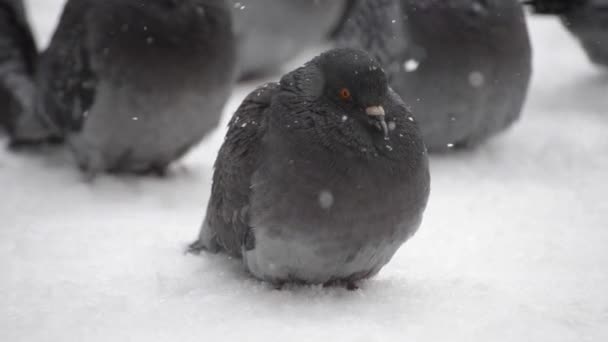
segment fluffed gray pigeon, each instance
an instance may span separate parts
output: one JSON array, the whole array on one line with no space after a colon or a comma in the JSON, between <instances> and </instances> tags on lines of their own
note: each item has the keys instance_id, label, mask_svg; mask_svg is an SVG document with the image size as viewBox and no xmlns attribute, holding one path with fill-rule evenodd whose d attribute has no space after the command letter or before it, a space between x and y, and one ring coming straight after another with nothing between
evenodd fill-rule
<instances>
[{"instance_id":1,"label":"fluffed gray pigeon","mask_svg":"<svg viewBox=\"0 0 608 342\"><path fill-rule=\"evenodd\" d=\"M531 50L527 28L521 4L516 0L382 0L370 1L358 0L336 39L338 46L360 48L367 51L380 61L386 70L392 87L412 109L419 122L427 147L432 151L445 151L453 148L474 146L510 126L520 115L526 96L531 73Z\"/></svg>"},{"instance_id":2,"label":"fluffed gray pigeon","mask_svg":"<svg viewBox=\"0 0 608 342\"><path fill-rule=\"evenodd\" d=\"M542 14L561 14L566 13L581 7L585 5L589 0L524 0L523 3L532 6L535 13Z\"/></svg>"},{"instance_id":3,"label":"fluffed gray pigeon","mask_svg":"<svg viewBox=\"0 0 608 342\"><path fill-rule=\"evenodd\" d=\"M390 260L399 247L417 231L428 199L430 184L427 155L417 124L400 97L389 88L385 74L379 64L363 51L350 49L336 49L324 53L294 71L283 76L279 83L269 83L253 91L244 101L232 118L226 138L217 158L211 196L198 241L191 245L191 251L221 251L236 257L242 257L246 269L257 278L279 285L288 282L319 284L342 284L353 289L357 281L373 276Z\"/></svg>"},{"instance_id":4,"label":"fluffed gray pigeon","mask_svg":"<svg viewBox=\"0 0 608 342\"><path fill-rule=\"evenodd\" d=\"M225 0L165 0L161 1L121 0L70 0L66 5L58 27L48 48L41 58L38 83L42 96L41 107L60 135L65 137L82 169L92 175L102 171L144 173L152 171L162 173L171 162L181 156L217 126L225 103L233 85L235 62L235 49L231 23L231 8Z\"/></svg>"},{"instance_id":5,"label":"fluffed gray pigeon","mask_svg":"<svg viewBox=\"0 0 608 342\"><path fill-rule=\"evenodd\" d=\"M608 68L608 0L589 0L583 5L562 13L561 18L564 24L578 39L590 60L594 63Z\"/></svg>"},{"instance_id":6,"label":"fluffed gray pigeon","mask_svg":"<svg viewBox=\"0 0 608 342\"><path fill-rule=\"evenodd\" d=\"M559 15L563 23L570 32L577 37L583 48L592 62L599 65L608 66L608 0L529 0L525 2L533 7L534 13L541 14Z\"/></svg>"}]
</instances>

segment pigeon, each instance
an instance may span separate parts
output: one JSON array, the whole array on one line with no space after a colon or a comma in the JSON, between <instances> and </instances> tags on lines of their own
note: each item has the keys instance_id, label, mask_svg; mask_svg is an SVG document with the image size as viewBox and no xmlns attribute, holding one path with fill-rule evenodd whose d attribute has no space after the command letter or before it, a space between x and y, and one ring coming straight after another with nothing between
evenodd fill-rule
<instances>
[{"instance_id":1,"label":"pigeon","mask_svg":"<svg viewBox=\"0 0 608 342\"><path fill-rule=\"evenodd\" d=\"M246 269L255 277L279 286L286 283L342 285L354 290L358 281L375 275L391 258L400 246L418 230L429 195L430 183L427 154L417 123L401 99L388 85L386 76L379 63L363 51L352 49L334 49L319 55L301 67L283 76L279 83L268 83L254 90L243 102L231 119L226 137L217 157L210 200L198 240L190 246L190 251L222 252L241 259Z\"/></svg>"},{"instance_id":2,"label":"pigeon","mask_svg":"<svg viewBox=\"0 0 608 342\"><path fill-rule=\"evenodd\" d=\"M411 107L418 120L427 146L431 152L446 152L458 148L472 148L507 128L520 116L526 97L531 74L531 47L523 9L517 0L388 0L366 1L358 0L347 21L336 35L335 42L337 46L363 49L379 60L387 72L391 86Z\"/></svg>"},{"instance_id":3,"label":"pigeon","mask_svg":"<svg viewBox=\"0 0 608 342\"><path fill-rule=\"evenodd\" d=\"M584 6L588 0L526 0L522 3L532 6L535 13L540 14L562 14Z\"/></svg>"},{"instance_id":4,"label":"pigeon","mask_svg":"<svg viewBox=\"0 0 608 342\"><path fill-rule=\"evenodd\" d=\"M338 24L346 7L346 0L286 0L267 2L256 0L232 0L233 8L235 32L237 41L240 79L246 80L266 75L278 70L282 65L302 52L325 41Z\"/></svg>"},{"instance_id":5,"label":"pigeon","mask_svg":"<svg viewBox=\"0 0 608 342\"><path fill-rule=\"evenodd\" d=\"M36 139L45 135L46 131L35 115L35 91L34 76L36 69L38 54L34 39L26 17L24 6L22 0L0 0L0 126L4 127L13 141Z\"/></svg>"},{"instance_id":6,"label":"pigeon","mask_svg":"<svg viewBox=\"0 0 608 342\"><path fill-rule=\"evenodd\" d=\"M556 15L560 17L563 24L573 35L577 37L583 48L592 62L598 65L608 66L608 0L530 0L526 2L533 8L534 13L543 14Z\"/></svg>"},{"instance_id":7,"label":"pigeon","mask_svg":"<svg viewBox=\"0 0 608 342\"><path fill-rule=\"evenodd\" d=\"M236 64L234 37L232 31L230 5L222 0L177 0L155 1L127 0L69 0L66 5L49 47L42 55L37 80L44 117L53 124L54 130L64 138L74 154L79 167L88 175L93 176L101 172L155 173L163 174L170 163L179 158L217 126L225 103L232 89Z\"/></svg>"}]
</instances>

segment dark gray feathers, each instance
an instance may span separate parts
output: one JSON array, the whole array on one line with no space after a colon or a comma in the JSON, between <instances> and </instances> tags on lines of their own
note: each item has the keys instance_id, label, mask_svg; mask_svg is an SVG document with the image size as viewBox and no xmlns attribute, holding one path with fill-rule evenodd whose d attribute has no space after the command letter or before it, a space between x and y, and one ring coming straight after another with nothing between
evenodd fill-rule
<instances>
[{"instance_id":1,"label":"dark gray feathers","mask_svg":"<svg viewBox=\"0 0 608 342\"><path fill-rule=\"evenodd\" d=\"M11 135L12 139L28 139L38 137L42 128L34 117L35 88L33 84L33 77L36 70L36 64L38 59L36 46L28 23L22 1L18 0L0 0L0 125L4 125Z\"/></svg>"},{"instance_id":2,"label":"dark gray feathers","mask_svg":"<svg viewBox=\"0 0 608 342\"><path fill-rule=\"evenodd\" d=\"M37 85L39 89L41 115L51 121L56 134L62 136L72 131L77 131L81 129L85 115L90 109L93 103L96 85L96 76L91 67L91 61L90 52L84 39L88 33L86 25L91 1L67 1L49 47L42 55L40 70L37 76Z\"/></svg>"},{"instance_id":3,"label":"dark gray feathers","mask_svg":"<svg viewBox=\"0 0 608 342\"><path fill-rule=\"evenodd\" d=\"M562 20L564 24L578 39L591 61L596 64L608 67L608 1L604 0L591 0L572 8L562 13Z\"/></svg>"},{"instance_id":4,"label":"dark gray feathers","mask_svg":"<svg viewBox=\"0 0 608 342\"><path fill-rule=\"evenodd\" d=\"M223 106L230 93L234 77L235 49L231 25L231 13L228 4L222 0L149 1L131 0L70 0L66 5L58 27L47 50L42 56L38 77L41 115L50 121L56 132L67 140L81 168L91 174L103 171L144 173L152 171L162 173L169 163L180 157L215 127L219 121Z\"/></svg>"},{"instance_id":5,"label":"dark gray feathers","mask_svg":"<svg viewBox=\"0 0 608 342\"><path fill-rule=\"evenodd\" d=\"M253 91L243 102L231 119L225 141L220 150L215 165L213 180L212 194L208 205L206 218L203 225L209 227L218 235L212 241L230 254L240 256L246 233L249 228L249 197L251 189L251 179L258 166L259 156L263 138L266 132L268 123L268 116L267 111L275 94L279 88L278 83L269 83ZM199 244L199 249L206 246Z\"/></svg>"},{"instance_id":6,"label":"dark gray feathers","mask_svg":"<svg viewBox=\"0 0 608 342\"><path fill-rule=\"evenodd\" d=\"M216 162L212 192L198 241L191 246L192 250L224 251L234 256L242 257L246 268L256 277L275 283L289 281L311 283L353 282L374 275L389 261L401 244L414 234L419 227L429 192L429 177L426 150L414 119L400 98L388 86L386 78L378 63L360 50L342 49L328 51L283 77L279 84L269 84L252 92L233 116L227 135ZM370 108L382 108L389 130L384 134Z\"/></svg>"}]
</instances>

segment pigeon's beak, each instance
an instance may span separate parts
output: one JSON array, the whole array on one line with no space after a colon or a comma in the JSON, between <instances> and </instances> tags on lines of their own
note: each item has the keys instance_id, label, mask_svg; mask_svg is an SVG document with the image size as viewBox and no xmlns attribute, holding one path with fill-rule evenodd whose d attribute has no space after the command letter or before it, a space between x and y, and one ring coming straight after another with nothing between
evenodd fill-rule
<instances>
[{"instance_id":1,"label":"pigeon's beak","mask_svg":"<svg viewBox=\"0 0 608 342\"><path fill-rule=\"evenodd\" d=\"M374 119L376 123L383 132L385 137L388 137L388 127L385 120L385 112L383 107L381 106L371 106L366 108L366 113L370 118Z\"/></svg>"}]
</instances>

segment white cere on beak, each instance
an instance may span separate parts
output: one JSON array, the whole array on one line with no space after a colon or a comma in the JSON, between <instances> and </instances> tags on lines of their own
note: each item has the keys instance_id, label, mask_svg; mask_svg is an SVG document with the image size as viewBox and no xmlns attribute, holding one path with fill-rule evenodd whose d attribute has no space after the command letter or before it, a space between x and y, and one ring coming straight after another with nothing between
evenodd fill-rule
<instances>
[{"instance_id":1,"label":"white cere on beak","mask_svg":"<svg viewBox=\"0 0 608 342\"><path fill-rule=\"evenodd\" d=\"M367 107L366 110L367 115L375 117L378 117L385 116L385 112L383 107L381 106L369 106L371 107Z\"/></svg>"},{"instance_id":2,"label":"white cere on beak","mask_svg":"<svg viewBox=\"0 0 608 342\"><path fill-rule=\"evenodd\" d=\"M373 118L376 119L380 129L383 131L385 139L388 139L389 133L389 129L385 120L385 112L383 107L381 106L371 106L366 108L366 112L368 116Z\"/></svg>"}]
</instances>

